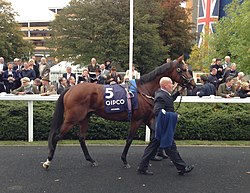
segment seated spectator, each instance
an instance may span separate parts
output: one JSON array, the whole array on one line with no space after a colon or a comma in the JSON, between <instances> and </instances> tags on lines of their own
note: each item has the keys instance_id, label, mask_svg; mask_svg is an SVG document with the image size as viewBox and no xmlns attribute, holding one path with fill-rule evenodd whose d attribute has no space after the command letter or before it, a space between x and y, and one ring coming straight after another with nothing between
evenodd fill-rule
<instances>
[{"instance_id":1,"label":"seated spectator","mask_svg":"<svg viewBox=\"0 0 250 193\"><path fill-rule=\"evenodd\" d=\"M17 87L15 87L16 85L16 81L20 80L19 79L17 72L14 70L13 69L13 64L9 62L7 65L8 69L7 70L3 72L3 79L6 90L6 93L9 93Z\"/></svg>"},{"instance_id":2,"label":"seated spectator","mask_svg":"<svg viewBox=\"0 0 250 193\"><path fill-rule=\"evenodd\" d=\"M106 81L108 74L111 72L109 70L105 69L105 64L101 64L100 66L101 74L100 74Z\"/></svg>"},{"instance_id":3,"label":"seated spectator","mask_svg":"<svg viewBox=\"0 0 250 193\"><path fill-rule=\"evenodd\" d=\"M96 75L94 79L91 80L92 83L103 84L105 84L106 79L102 76L101 75L101 70L99 69L96 70Z\"/></svg>"},{"instance_id":4,"label":"seated spectator","mask_svg":"<svg viewBox=\"0 0 250 193\"><path fill-rule=\"evenodd\" d=\"M208 82L214 85L217 90L219 84L219 80L218 80L216 75L217 73L217 69L215 68L213 68L210 73L210 74L207 79Z\"/></svg>"},{"instance_id":5,"label":"seated spectator","mask_svg":"<svg viewBox=\"0 0 250 193\"><path fill-rule=\"evenodd\" d=\"M234 81L237 82L244 82L242 80L245 75L243 72L239 72L237 76L237 77L234 78Z\"/></svg>"},{"instance_id":6,"label":"seated spectator","mask_svg":"<svg viewBox=\"0 0 250 193\"><path fill-rule=\"evenodd\" d=\"M34 80L36 76L35 73L35 71L34 70L30 68L29 64L26 62L24 62L23 66L24 66L20 73L20 77L23 78L23 77L27 77L31 80Z\"/></svg>"},{"instance_id":7,"label":"seated spectator","mask_svg":"<svg viewBox=\"0 0 250 193\"><path fill-rule=\"evenodd\" d=\"M250 92L249 83L247 82L243 82L241 86L241 88L238 92L238 96L241 98L243 98L250 97Z\"/></svg>"},{"instance_id":8,"label":"seated spectator","mask_svg":"<svg viewBox=\"0 0 250 193\"><path fill-rule=\"evenodd\" d=\"M218 90L217 95L222 97L225 98L229 98L234 97L236 93L235 92L235 87L233 85L233 78L231 77L229 77L227 78L225 83L220 84Z\"/></svg>"},{"instance_id":9,"label":"seated spectator","mask_svg":"<svg viewBox=\"0 0 250 193\"><path fill-rule=\"evenodd\" d=\"M82 75L78 77L78 81L77 84L87 82L91 82L91 77L90 79L89 73L87 69L83 69L82 74Z\"/></svg>"},{"instance_id":10,"label":"seated spectator","mask_svg":"<svg viewBox=\"0 0 250 193\"><path fill-rule=\"evenodd\" d=\"M214 85L206 81L208 80L206 76L205 75L201 75L200 77L202 85L203 85L200 89L198 93L197 91L197 96L201 97L204 96L216 95L216 89Z\"/></svg>"},{"instance_id":11,"label":"seated spectator","mask_svg":"<svg viewBox=\"0 0 250 193\"><path fill-rule=\"evenodd\" d=\"M37 78L33 81L33 85L35 85L39 91L39 94L41 92L41 88L42 84L41 79Z\"/></svg>"},{"instance_id":12,"label":"seated spectator","mask_svg":"<svg viewBox=\"0 0 250 193\"><path fill-rule=\"evenodd\" d=\"M41 95L42 96L46 96L58 94L56 92L56 87L54 85L50 84L50 80L46 77L43 77L42 80L41 93L40 91Z\"/></svg>"},{"instance_id":13,"label":"seated spectator","mask_svg":"<svg viewBox=\"0 0 250 193\"><path fill-rule=\"evenodd\" d=\"M230 58L230 56L225 56L225 59L223 64L222 65L224 71L230 69L231 65Z\"/></svg>"},{"instance_id":14,"label":"seated spectator","mask_svg":"<svg viewBox=\"0 0 250 193\"><path fill-rule=\"evenodd\" d=\"M66 80L70 79L68 78L72 76L76 79L76 76L73 72L72 74L72 70L71 66L67 66L69 67L66 67L66 73L63 74L63 77L67 79Z\"/></svg>"},{"instance_id":15,"label":"seated spectator","mask_svg":"<svg viewBox=\"0 0 250 193\"><path fill-rule=\"evenodd\" d=\"M132 65L132 79L139 79L140 78L140 74L136 69L135 71L135 67L136 66ZM127 70L125 75L129 77L130 77L129 74L130 76L130 72L131 71Z\"/></svg>"},{"instance_id":16,"label":"seated spectator","mask_svg":"<svg viewBox=\"0 0 250 193\"><path fill-rule=\"evenodd\" d=\"M72 75L68 80L69 84L68 82L68 87L70 87L76 85L76 81L74 77Z\"/></svg>"},{"instance_id":17,"label":"seated spectator","mask_svg":"<svg viewBox=\"0 0 250 193\"><path fill-rule=\"evenodd\" d=\"M39 94L39 92L35 85L31 84L30 79L27 77L25 77L21 79L21 83L22 83L21 87L18 88L12 91L12 94L20 95L31 94Z\"/></svg>"},{"instance_id":18,"label":"seated spectator","mask_svg":"<svg viewBox=\"0 0 250 193\"><path fill-rule=\"evenodd\" d=\"M109 84L120 84L122 80L120 74L118 74L115 67L112 67L111 70L110 74L108 75L106 83Z\"/></svg>"},{"instance_id":19,"label":"seated spectator","mask_svg":"<svg viewBox=\"0 0 250 193\"><path fill-rule=\"evenodd\" d=\"M66 88L68 87L68 82L66 78L65 77L61 77L60 79L59 77L59 85L57 90L57 94L61 94L65 89Z\"/></svg>"},{"instance_id":20,"label":"seated spectator","mask_svg":"<svg viewBox=\"0 0 250 193\"><path fill-rule=\"evenodd\" d=\"M235 63L233 63L230 68L231 69L227 69L224 73L222 78L222 82L226 82L225 81L227 77L232 77L233 78L237 77L238 73L238 71L236 69L237 67Z\"/></svg>"}]
</instances>

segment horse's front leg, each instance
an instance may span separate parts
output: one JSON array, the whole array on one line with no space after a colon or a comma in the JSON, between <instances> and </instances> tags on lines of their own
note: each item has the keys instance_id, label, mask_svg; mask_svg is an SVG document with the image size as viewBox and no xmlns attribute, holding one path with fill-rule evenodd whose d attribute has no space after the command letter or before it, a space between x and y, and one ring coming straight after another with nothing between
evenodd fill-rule
<instances>
[{"instance_id":1,"label":"horse's front leg","mask_svg":"<svg viewBox=\"0 0 250 193\"><path fill-rule=\"evenodd\" d=\"M82 121L80 123L80 130L79 141L83 152L86 160L90 162L91 162L92 166L98 166L98 163L94 160L93 160L88 151L88 149L85 142L86 134L88 129L88 125L89 117L86 118Z\"/></svg>"},{"instance_id":2,"label":"horse's front leg","mask_svg":"<svg viewBox=\"0 0 250 193\"><path fill-rule=\"evenodd\" d=\"M142 121L135 121L137 122L132 122L131 125L130 129L126 142L126 144L123 151L121 157L122 162L123 160L124 168L129 168L131 167L127 161L127 154L130 147L132 143L134 137L140 125L141 125Z\"/></svg>"}]
</instances>

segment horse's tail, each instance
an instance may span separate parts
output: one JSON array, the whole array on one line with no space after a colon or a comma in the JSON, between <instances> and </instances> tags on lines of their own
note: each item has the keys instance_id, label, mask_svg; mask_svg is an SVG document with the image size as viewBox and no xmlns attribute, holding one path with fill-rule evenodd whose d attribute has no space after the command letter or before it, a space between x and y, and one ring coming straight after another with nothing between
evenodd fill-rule
<instances>
[{"instance_id":1,"label":"horse's tail","mask_svg":"<svg viewBox=\"0 0 250 193\"><path fill-rule=\"evenodd\" d=\"M59 131L64 119L64 96L69 89L65 89L60 95L57 101L55 110L53 116L51 124L51 129L49 135L48 142L49 148L50 150L55 148L55 140L59 140L57 139L55 139L55 137L58 131Z\"/></svg>"}]
</instances>

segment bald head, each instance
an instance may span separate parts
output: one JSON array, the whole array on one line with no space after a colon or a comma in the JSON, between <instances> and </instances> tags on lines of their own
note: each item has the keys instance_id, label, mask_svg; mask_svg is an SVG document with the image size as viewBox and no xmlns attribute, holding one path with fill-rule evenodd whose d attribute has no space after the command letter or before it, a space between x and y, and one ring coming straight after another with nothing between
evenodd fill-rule
<instances>
[{"instance_id":1,"label":"bald head","mask_svg":"<svg viewBox=\"0 0 250 193\"><path fill-rule=\"evenodd\" d=\"M172 91L173 86L171 78L167 77L162 77L160 80L159 84L160 84L161 89L167 90L167 91L171 93Z\"/></svg>"}]
</instances>

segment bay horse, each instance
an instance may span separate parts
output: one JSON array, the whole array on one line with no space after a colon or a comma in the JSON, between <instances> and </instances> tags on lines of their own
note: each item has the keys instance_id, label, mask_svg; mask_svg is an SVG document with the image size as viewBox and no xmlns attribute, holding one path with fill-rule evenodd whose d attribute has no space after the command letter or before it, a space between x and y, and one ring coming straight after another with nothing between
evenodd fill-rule
<instances>
[{"instance_id":1,"label":"bay horse","mask_svg":"<svg viewBox=\"0 0 250 193\"><path fill-rule=\"evenodd\" d=\"M95 114L105 119L108 119L114 121L128 121L128 112L113 113L111 114L105 112L104 98L103 91L104 86L99 84L89 83L83 83L74 86L66 90L59 96L53 116L50 133L48 139L49 154L47 160L43 164L43 166L46 170L50 165L53 158L57 143L76 123L80 125L79 139L80 145L87 161L91 162L93 166L97 166L98 164L89 154L85 141L86 135L88 128L88 124L91 114ZM143 75L140 79L136 80L136 83L138 95L138 109L133 110L130 121L131 123L130 128L124 149L121 156L121 161L122 159L125 168L129 168L130 166L127 161L127 155L129 148L136 133L141 124L143 123L152 128L154 122L153 109L153 101L154 93L159 87L159 80L163 77L170 77L173 81L190 88L195 85L194 79L187 70L181 57L179 59L173 62L166 63L158 67L150 73Z\"/></svg>"}]
</instances>

